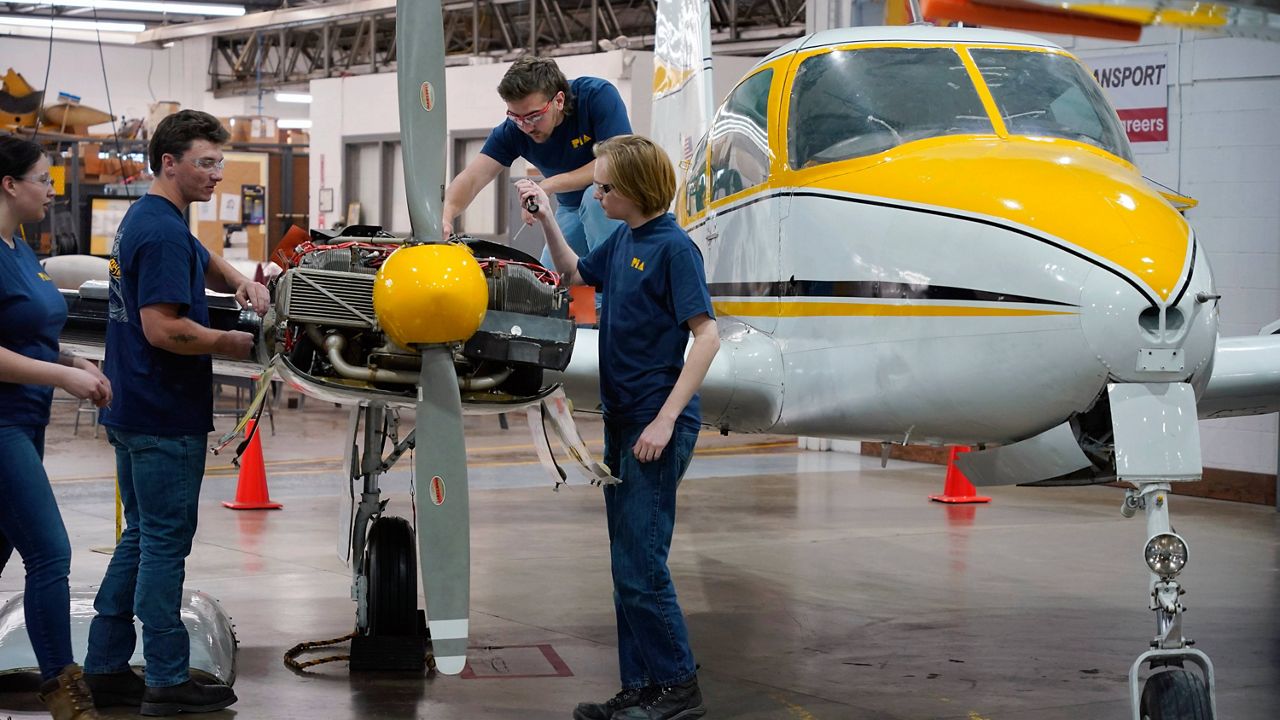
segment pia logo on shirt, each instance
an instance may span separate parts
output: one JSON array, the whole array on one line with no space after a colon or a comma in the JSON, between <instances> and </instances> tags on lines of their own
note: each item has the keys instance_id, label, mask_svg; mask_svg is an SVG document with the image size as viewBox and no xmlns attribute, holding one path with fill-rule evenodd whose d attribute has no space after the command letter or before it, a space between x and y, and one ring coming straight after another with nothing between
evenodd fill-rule
<instances>
[{"instance_id":1,"label":"pia logo on shirt","mask_svg":"<svg viewBox=\"0 0 1280 720\"><path fill-rule=\"evenodd\" d=\"M634 256L630 264L631 268L644 272L645 267L645 262Z\"/></svg>"},{"instance_id":2,"label":"pia logo on shirt","mask_svg":"<svg viewBox=\"0 0 1280 720\"><path fill-rule=\"evenodd\" d=\"M577 138L571 139L571 146L575 149L584 146L592 140L591 136L585 134Z\"/></svg>"},{"instance_id":3,"label":"pia logo on shirt","mask_svg":"<svg viewBox=\"0 0 1280 720\"><path fill-rule=\"evenodd\" d=\"M38 278L44 281L52 282L52 278L44 272L38 272Z\"/></svg>"},{"instance_id":4,"label":"pia logo on shirt","mask_svg":"<svg viewBox=\"0 0 1280 720\"><path fill-rule=\"evenodd\" d=\"M120 266L117 259L113 257L109 262L109 275L114 278L119 279L121 276Z\"/></svg>"}]
</instances>

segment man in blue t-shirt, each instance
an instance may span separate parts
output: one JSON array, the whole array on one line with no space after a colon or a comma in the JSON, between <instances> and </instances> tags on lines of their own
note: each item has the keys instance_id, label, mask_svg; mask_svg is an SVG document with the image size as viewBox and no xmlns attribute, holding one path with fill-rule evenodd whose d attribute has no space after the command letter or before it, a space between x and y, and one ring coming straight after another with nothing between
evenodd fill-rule
<instances>
[{"instance_id":1,"label":"man in blue t-shirt","mask_svg":"<svg viewBox=\"0 0 1280 720\"><path fill-rule=\"evenodd\" d=\"M190 639L180 616L185 565L196 529L198 500L207 454L207 434L212 431L212 353L248 359L255 339L249 332L211 330L204 288L234 293L240 304L265 315L270 301L266 287L247 279L220 256L212 256L190 232L184 214L191 202L208 201L222 177L223 157L220 148L230 137L214 116L188 109L161 120L149 144L149 162L155 178L149 193L132 205L117 231L110 261L109 313L104 370L114 389L114 399L100 415L116 454L118 486L126 523L94 603L95 610L84 665L85 677L99 706L125 705L140 709L143 716L216 711L237 701L227 685L196 683L189 676ZM134 615L142 622L145 686L129 668L136 642Z\"/></svg>"},{"instance_id":2,"label":"man in blue t-shirt","mask_svg":"<svg viewBox=\"0 0 1280 720\"><path fill-rule=\"evenodd\" d=\"M574 720L692 720L705 714L686 626L667 564L676 511L676 491L691 459L701 422L698 391L720 344L700 251L667 210L675 193L675 174L665 151L647 138L626 134L596 146L595 194L607 216L624 221L620 228L583 258L567 244L558 226L544 208L546 194L529 180L516 184L523 198L534 198L541 204L538 213L555 265L571 284L589 284L603 291L599 341L600 386L605 425L605 462L622 482L604 487L616 611L621 691L611 700L578 704ZM685 354L690 333L694 340Z\"/></svg>"},{"instance_id":3,"label":"man in blue t-shirt","mask_svg":"<svg viewBox=\"0 0 1280 720\"><path fill-rule=\"evenodd\" d=\"M453 219L469 206L479 192L491 182L518 157L524 157L546 177L540 184L547 195L555 193L558 205L555 217L570 245L578 255L584 256L612 233L620 223L605 216L593 194L585 191L592 183L595 160L592 150L599 141L632 132L626 109L617 88L603 78L581 77L570 83L552 58L526 57L515 62L501 80L497 90L507 106L507 119L492 130L481 151L449 185L443 203L443 231L447 238L453 231ZM522 221L531 224L534 217L522 209ZM544 252L542 263L550 265L550 256Z\"/></svg>"}]
</instances>

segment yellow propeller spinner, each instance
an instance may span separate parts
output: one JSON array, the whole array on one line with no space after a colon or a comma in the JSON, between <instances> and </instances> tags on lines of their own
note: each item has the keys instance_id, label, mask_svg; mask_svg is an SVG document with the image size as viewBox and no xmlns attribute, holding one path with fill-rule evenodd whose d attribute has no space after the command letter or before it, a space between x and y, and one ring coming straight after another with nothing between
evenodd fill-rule
<instances>
[{"instance_id":1,"label":"yellow propeller spinner","mask_svg":"<svg viewBox=\"0 0 1280 720\"><path fill-rule=\"evenodd\" d=\"M374 309L382 328L395 343L405 348L421 345L460 342L472 337L483 321L488 303L488 288L484 273L468 248L457 244L422 244L402 247L389 256L377 274L373 295Z\"/></svg>"}]
</instances>

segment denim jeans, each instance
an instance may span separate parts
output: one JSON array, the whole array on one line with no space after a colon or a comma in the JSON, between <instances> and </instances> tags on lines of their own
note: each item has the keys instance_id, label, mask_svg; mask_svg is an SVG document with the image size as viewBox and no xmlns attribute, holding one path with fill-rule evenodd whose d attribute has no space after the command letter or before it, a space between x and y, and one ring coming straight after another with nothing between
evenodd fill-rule
<instances>
[{"instance_id":1,"label":"denim jeans","mask_svg":"<svg viewBox=\"0 0 1280 720\"><path fill-rule=\"evenodd\" d=\"M199 494L205 468L207 435L157 436L108 428L108 438L116 451L117 474L126 527L112 557L94 604L97 613L91 625L84 669L86 673L111 673L127 669L136 644L134 614L142 621L146 684L152 688L178 685L189 679L189 636L180 616L186 556L190 553L197 524Z\"/></svg>"},{"instance_id":2,"label":"denim jeans","mask_svg":"<svg viewBox=\"0 0 1280 720\"><path fill-rule=\"evenodd\" d=\"M693 678L696 669L683 614L678 604L667 562L675 521L677 489L691 459L698 433L677 428L659 459L643 464L632 455L632 448L646 425L606 423L605 460L623 482L604 487L613 577L621 684L626 690L653 685L671 686Z\"/></svg>"},{"instance_id":3,"label":"denim jeans","mask_svg":"<svg viewBox=\"0 0 1280 720\"><path fill-rule=\"evenodd\" d=\"M69 623L69 577L71 550L67 533L42 463L45 427L25 426L0 426L0 572L16 548L25 565L24 612L27 630L43 679L55 678L66 665L73 662Z\"/></svg>"}]
</instances>

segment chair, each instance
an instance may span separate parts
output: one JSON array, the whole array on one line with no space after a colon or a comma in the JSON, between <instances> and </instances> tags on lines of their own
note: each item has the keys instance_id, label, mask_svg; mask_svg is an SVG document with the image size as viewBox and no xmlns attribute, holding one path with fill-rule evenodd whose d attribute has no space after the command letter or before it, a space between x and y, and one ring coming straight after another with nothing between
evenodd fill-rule
<instances>
[{"instance_id":1,"label":"chair","mask_svg":"<svg viewBox=\"0 0 1280 720\"><path fill-rule=\"evenodd\" d=\"M73 434L78 436L78 432L81 415L87 413L91 416L91 424L94 430L94 437L96 440L99 436L100 427L98 421L99 410L89 399L80 399L78 401L73 428Z\"/></svg>"}]
</instances>

